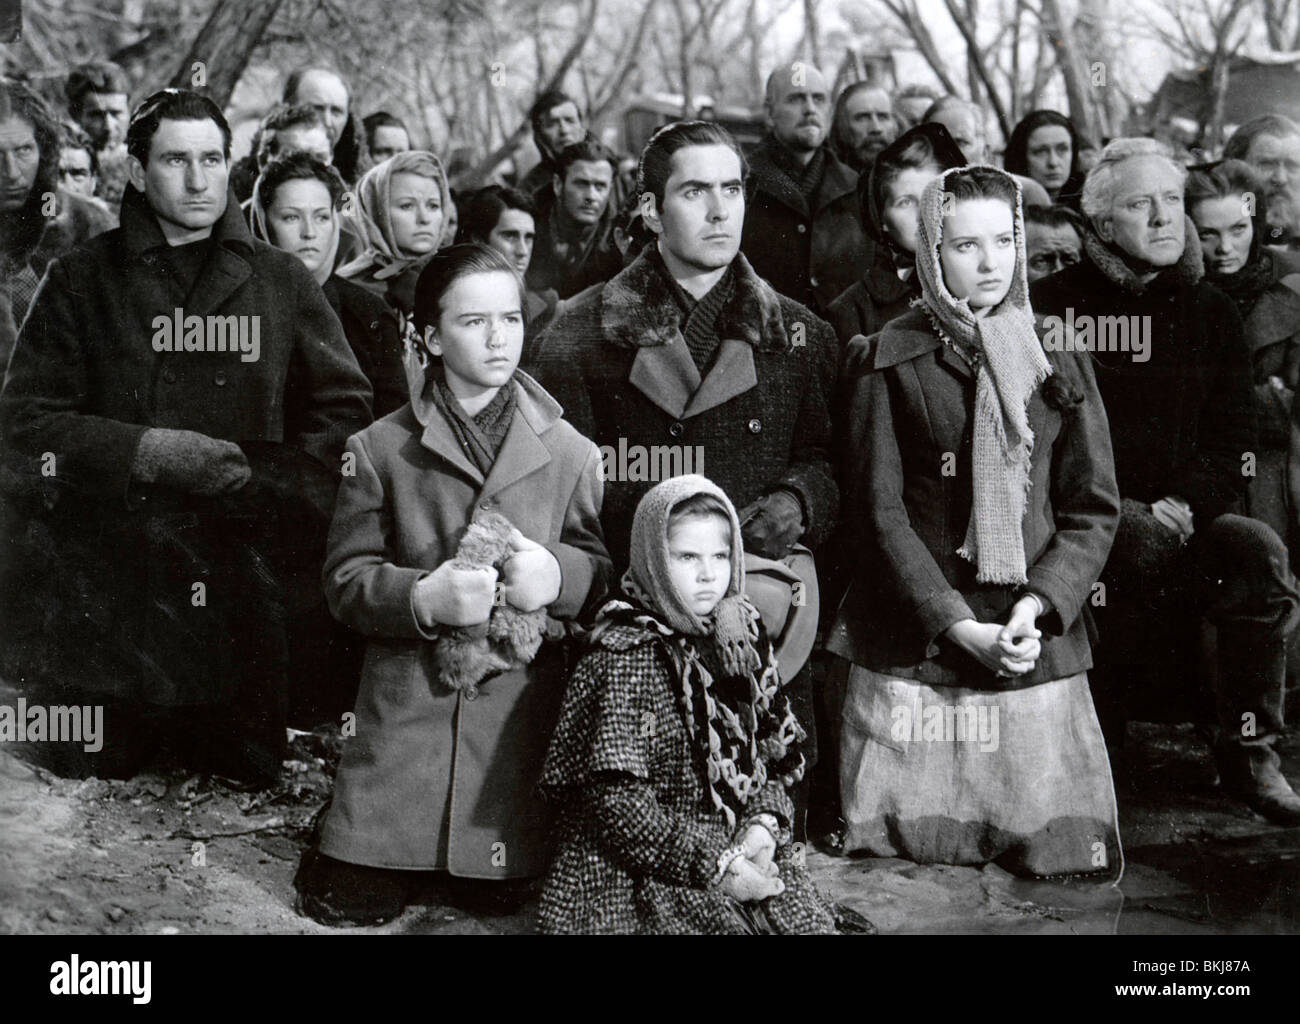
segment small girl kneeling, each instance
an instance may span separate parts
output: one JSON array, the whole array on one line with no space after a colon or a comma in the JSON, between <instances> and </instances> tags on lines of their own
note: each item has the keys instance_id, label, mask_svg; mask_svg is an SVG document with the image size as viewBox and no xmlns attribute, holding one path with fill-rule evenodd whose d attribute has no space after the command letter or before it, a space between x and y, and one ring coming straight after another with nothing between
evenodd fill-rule
<instances>
[{"instance_id":1,"label":"small girl kneeling","mask_svg":"<svg viewBox=\"0 0 1300 1024\"><path fill-rule=\"evenodd\" d=\"M782 692L775 659L755 610L744 596L743 554L736 512L723 491L703 476L674 477L649 490L635 510L628 571L622 582L626 600L610 601L601 611L590 648L571 678L542 777L542 793L560 804L557 855L545 880L540 911L540 930L549 933L822 933L835 931L832 909L815 891L790 834L792 807L787 791L805 771L799 744L805 735Z\"/></svg>"}]
</instances>

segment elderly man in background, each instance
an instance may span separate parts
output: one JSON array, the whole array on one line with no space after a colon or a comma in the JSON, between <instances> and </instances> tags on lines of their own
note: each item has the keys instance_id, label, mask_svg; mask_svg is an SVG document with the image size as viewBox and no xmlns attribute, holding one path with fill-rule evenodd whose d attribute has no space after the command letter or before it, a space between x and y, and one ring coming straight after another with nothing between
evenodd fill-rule
<instances>
[{"instance_id":1,"label":"elderly man in background","mask_svg":"<svg viewBox=\"0 0 1300 1024\"><path fill-rule=\"evenodd\" d=\"M1083 219L1073 210L1064 206L1054 205L1049 207L1031 206L1024 210L1026 241L1027 274L1030 284L1077 263L1082 259L1085 229Z\"/></svg>"},{"instance_id":2,"label":"elderly man in background","mask_svg":"<svg viewBox=\"0 0 1300 1024\"><path fill-rule=\"evenodd\" d=\"M350 186L372 165L366 146L365 133L359 119L351 109L351 95L347 84L337 72L323 68L307 67L295 69L286 80L281 99L283 103L292 106L304 104L316 110L324 126L333 150L332 164Z\"/></svg>"},{"instance_id":3,"label":"elderly man in background","mask_svg":"<svg viewBox=\"0 0 1300 1024\"><path fill-rule=\"evenodd\" d=\"M1107 410L1122 502L1121 524L1094 603L1102 634L1093 689L1111 747L1122 750L1123 724L1134 699L1175 666L1185 689L1193 691L1200 622L1206 618L1217 628L1216 761L1224 790L1277 824L1300 825L1300 800L1282 774L1274 744L1282 732L1286 642L1300 615L1300 601L1283 542L1269 526L1241 514L1257 437L1250 359L1235 304L1205 280L1199 241L1183 210L1184 169L1153 139L1123 138L1108 144L1084 185L1085 259L1031 286L1032 309L1044 319L1044 345L1080 346L1094 355L1097 382Z\"/></svg>"},{"instance_id":4,"label":"elderly man in background","mask_svg":"<svg viewBox=\"0 0 1300 1024\"><path fill-rule=\"evenodd\" d=\"M1282 114L1265 114L1242 125L1225 144L1224 159L1240 159L1246 161L1266 183L1266 216L1269 233L1265 243L1295 249L1300 247L1300 125Z\"/></svg>"},{"instance_id":5,"label":"elderly man in background","mask_svg":"<svg viewBox=\"0 0 1300 1024\"><path fill-rule=\"evenodd\" d=\"M829 94L824 75L810 63L795 61L772 72L766 83L765 101L768 135L750 155L749 195L741 247L754 270L778 292L819 313L869 268L874 250L862 227L856 188L858 175L837 157L827 142L830 109Z\"/></svg>"},{"instance_id":6,"label":"elderly man in background","mask_svg":"<svg viewBox=\"0 0 1300 1024\"><path fill-rule=\"evenodd\" d=\"M859 174L868 173L877 155L898 136L898 124L888 92L884 89L868 82L857 82L845 87L837 100L833 117L831 138L834 149L842 161Z\"/></svg>"}]
</instances>

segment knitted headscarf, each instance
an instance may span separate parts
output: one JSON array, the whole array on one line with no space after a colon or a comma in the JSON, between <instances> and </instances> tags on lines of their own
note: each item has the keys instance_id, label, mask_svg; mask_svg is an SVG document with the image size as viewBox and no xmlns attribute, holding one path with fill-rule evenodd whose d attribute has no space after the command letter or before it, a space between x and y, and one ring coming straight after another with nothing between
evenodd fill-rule
<instances>
[{"instance_id":1,"label":"knitted headscarf","mask_svg":"<svg viewBox=\"0 0 1300 1024\"><path fill-rule=\"evenodd\" d=\"M633 624L663 637L678 675L678 696L685 722L705 772L710 799L733 829L749 797L775 778L791 786L803 776L804 760L798 745L806 737L781 690L776 659L762 629L758 613L744 593L744 558L738 517L730 500L716 484L701 475L685 475L663 481L645 494L636 510L631 533L630 566L621 583L632 603L611 600L600 612L596 635L611 625ZM669 576L669 523L672 507L700 493L715 496L728 511L731 545L731 576L725 596L707 619L693 613Z\"/></svg>"},{"instance_id":2,"label":"knitted headscarf","mask_svg":"<svg viewBox=\"0 0 1300 1024\"><path fill-rule=\"evenodd\" d=\"M402 253L396 243L389 213L389 202L393 176L407 171L434 180L438 184L443 212L443 235L445 239L450 204L450 192L445 172L439 159L431 152L414 150L396 154L365 173L356 185L356 200L349 213L354 225L357 236L363 240L365 247L361 255L338 270L339 275L350 279L369 273L376 281L398 276L414 263L426 258L428 254L409 256Z\"/></svg>"},{"instance_id":3,"label":"knitted headscarf","mask_svg":"<svg viewBox=\"0 0 1300 1024\"><path fill-rule=\"evenodd\" d=\"M923 303L943 341L964 353L972 353L976 380L973 420L972 469L973 497L967 533L958 553L977 565L979 583L1020 584L1027 582L1022 526L1030 483L1030 457L1034 439L1026 411L1033 392L1052 372L1035 331L1027 286L1025 244L1020 187L1014 178L997 168L982 168L1003 178L1015 192L1013 215L1016 259L1008 294L983 317L976 317L967 299L956 300L944 282L939 253L949 178L973 168L949 169L927 184L922 194L917 259Z\"/></svg>"},{"instance_id":4,"label":"knitted headscarf","mask_svg":"<svg viewBox=\"0 0 1300 1024\"><path fill-rule=\"evenodd\" d=\"M325 259L313 274L318 284L323 285L334 272L334 267L340 242L342 221L339 210L332 206L330 236L326 248ZM262 177L260 174L255 183L251 199L252 229L254 236L273 245L277 245L269 230L269 217L261 193ZM290 180L319 180L315 178L289 179Z\"/></svg>"}]
</instances>

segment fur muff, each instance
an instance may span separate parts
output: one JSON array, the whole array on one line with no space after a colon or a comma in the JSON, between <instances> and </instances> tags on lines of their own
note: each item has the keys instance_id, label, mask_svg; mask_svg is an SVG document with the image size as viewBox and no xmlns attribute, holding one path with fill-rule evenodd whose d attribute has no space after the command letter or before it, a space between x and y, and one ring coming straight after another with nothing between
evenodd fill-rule
<instances>
[{"instance_id":1,"label":"fur muff","mask_svg":"<svg viewBox=\"0 0 1300 1024\"><path fill-rule=\"evenodd\" d=\"M450 689L464 692L470 700L477 696L477 686L489 677L530 663L539 649L546 627L546 610L524 612L498 599L486 626L447 629L435 645L434 660L439 680ZM452 565L461 569L492 567L500 571L510 554L509 540L513 526L505 516L490 510L478 509L460 542Z\"/></svg>"}]
</instances>

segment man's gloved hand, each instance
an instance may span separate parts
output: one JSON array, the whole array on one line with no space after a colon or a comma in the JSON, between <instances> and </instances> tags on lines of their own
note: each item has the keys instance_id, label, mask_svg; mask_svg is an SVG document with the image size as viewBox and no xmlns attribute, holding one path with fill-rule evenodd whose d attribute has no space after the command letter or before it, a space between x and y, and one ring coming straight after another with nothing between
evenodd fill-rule
<instances>
[{"instance_id":1,"label":"man's gloved hand","mask_svg":"<svg viewBox=\"0 0 1300 1024\"><path fill-rule=\"evenodd\" d=\"M418 621L428 630L440 625L462 628L479 625L488 621L493 607L498 573L492 567L458 568L450 560L441 564L429 575L417 581L412 601Z\"/></svg>"},{"instance_id":2,"label":"man's gloved hand","mask_svg":"<svg viewBox=\"0 0 1300 1024\"><path fill-rule=\"evenodd\" d=\"M738 515L741 525L743 545L746 551L774 560L779 560L787 556L803 534L805 529L800 501L790 490L779 489L771 492L742 509Z\"/></svg>"},{"instance_id":3,"label":"man's gloved hand","mask_svg":"<svg viewBox=\"0 0 1300 1024\"><path fill-rule=\"evenodd\" d=\"M236 492L247 483L253 473L247 459L237 444L193 431L162 428L149 428L141 435L132 466L132 478L145 483L156 483L186 493L205 496L216 496Z\"/></svg>"}]
</instances>

